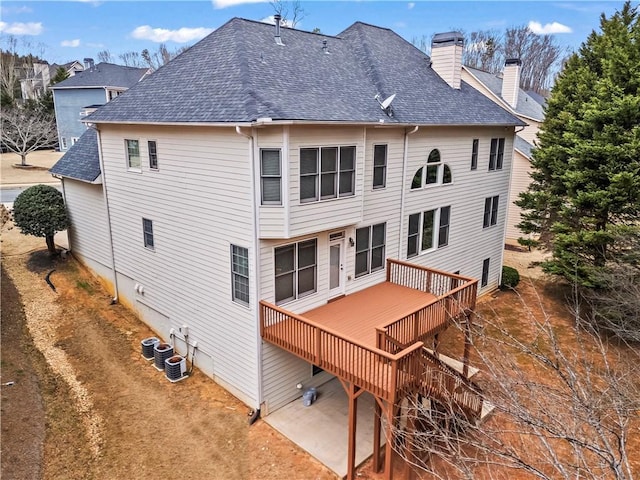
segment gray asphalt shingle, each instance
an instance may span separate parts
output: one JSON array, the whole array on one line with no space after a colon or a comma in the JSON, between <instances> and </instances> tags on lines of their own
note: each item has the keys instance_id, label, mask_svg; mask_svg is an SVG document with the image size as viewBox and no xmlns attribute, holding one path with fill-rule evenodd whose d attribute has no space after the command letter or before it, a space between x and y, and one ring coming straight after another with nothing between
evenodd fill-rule
<instances>
[{"instance_id":1,"label":"gray asphalt shingle","mask_svg":"<svg viewBox=\"0 0 640 480\"><path fill-rule=\"evenodd\" d=\"M457 90L450 88L430 67L429 57L390 30L357 22L336 37L285 28L280 29L284 46L277 45L274 39L275 26L262 23L234 18L135 86L102 107L88 118L94 122L220 123L231 122L251 122L264 117L280 120L363 122L408 123L430 125L522 125L519 120L465 83ZM374 98L378 93L383 98L395 93L397 97L393 103L394 118L387 117Z\"/></svg>"},{"instance_id":2,"label":"gray asphalt shingle","mask_svg":"<svg viewBox=\"0 0 640 480\"><path fill-rule=\"evenodd\" d=\"M518 135L516 135L514 141L514 148L518 150L528 158L530 159L532 154L532 149L535 147Z\"/></svg>"},{"instance_id":3,"label":"gray asphalt shingle","mask_svg":"<svg viewBox=\"0 0 640 480\"><path fill-rule=\"evenodd\" d=\"M53 174L62 176L62 177L75 179L87 182L93 182L100 176L101 172L99 160L96 129L89 128L78 140L60 159L49 171Z\"/></svg>"},{"instance_id":4,"label":"gray asphalt shingle","mask_svg":"<svg viewBox=\"0 0 640 480\"><path fill-rule=\"evenodd\" d=\"M73 76L50 87L53 89L59 89L89 87L113 87L130 88L139 82L148 70L145 68L137 68L118 65L103 62L94 66L94 68L85 70L77 73Z\"/></svg>"}]
</instances>

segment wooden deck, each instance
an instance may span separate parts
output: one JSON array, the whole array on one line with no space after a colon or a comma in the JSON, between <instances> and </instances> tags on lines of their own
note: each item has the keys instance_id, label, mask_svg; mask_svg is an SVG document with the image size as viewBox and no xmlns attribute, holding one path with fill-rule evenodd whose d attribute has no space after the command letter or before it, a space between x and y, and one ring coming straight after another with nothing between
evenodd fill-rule
<instances>
[{"instance_id":1,"label":"wooden deck","mask_svg":"<svg viewBox=\"0 0 640 480\"><path fill-rule=\"evenodd\" d=\"M304 313L301 315L317 324L327 328L356 343L372 348L377 347L376 327L382 327L391 322L404 318L425 307L436 299L436 295L388 282L383 282L372 287L365 289Z\"/></svg>"}]
</instances>

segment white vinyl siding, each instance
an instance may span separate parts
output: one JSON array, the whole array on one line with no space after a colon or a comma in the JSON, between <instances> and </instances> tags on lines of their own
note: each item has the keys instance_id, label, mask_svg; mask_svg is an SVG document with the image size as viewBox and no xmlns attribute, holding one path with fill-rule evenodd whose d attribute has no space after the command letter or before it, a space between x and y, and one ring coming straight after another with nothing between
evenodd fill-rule
<instances>
[{"instance_id":1,"label":"white vinyl siding","mask_svg":"<svg viewBox=\"0 0 640 480\"><path fill-rule=\"evenodd\" d=\"M521 210L514 202L519 199L519 193L527 190L531 180L529 174L532 169L530 160L517 151L515 151L514 156L513 169L511 179L511 188L509 196L507 230L506 237L511 240L516 240L524 235L516 226L521 220Z\"/></svg>"},{"instance_id":2,"label":"white vinyl siding","mask_svg":"<svg viewBox=\"0 0 640 480\"><path fill-rule=\"evenodd\" d=\"M191 340L198 342L197 366L245 402L256 408L259 400L257 296L251 295L249 308L231 300L232 280L229 255L230 244L249 247L249 279L254 278L255 253L252 249L254 198L250 187L253 183L249 140L237 134L233 128L157 126L125 126L103 125L100 132L113 233L115 258L121 297L141 313L157 312L145 320L164 340L169 338L169 329L188 324ZM145 151L149 138L162 145L162 175L130 175L122 165L126 138L137 138ZM141 237L141 217L153 219L156 254L146 255ZM144 295L135 297L134 283L144 286Z\"/></svg>"}]
</instances>

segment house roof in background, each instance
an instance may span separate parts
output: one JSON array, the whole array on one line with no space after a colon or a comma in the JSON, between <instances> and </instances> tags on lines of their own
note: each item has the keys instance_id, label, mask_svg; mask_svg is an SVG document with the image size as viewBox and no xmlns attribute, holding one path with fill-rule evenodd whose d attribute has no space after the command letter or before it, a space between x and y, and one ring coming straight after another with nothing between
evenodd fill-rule
<instances>
[{"instance_id":1,"label":"house roof in background","mask_svg":"<svg viewBox=\"0 0 640 480\"><path fill-rule=\"evenodd\" d=\"M532 157L532 149L535 147L518 135L516 135L514 141L514 148L519 151L529 159L533 158Z\"/></svg>"},{"instance_id":2,"label":"house roof in background","mask_svg":"<svg viewBox=\"0 0 640 480\"><path fill-rule=\"evenodd\" d=\"M520 120L465 83L457 90L450 87L431 69L429 57L392 31L358 22L336 37L281 27L282 46L275 43L275 25L234 18L145 79L92 114L88 119L93 122L223 123L230 122L252 122L262 118L277 120L335 122L362 122L439 125L523 125ZM394 117L387 116L374 97L378 94L382 100L393 94L397 95L392 105Z\"/></svg>"},{"instance_id":3,"label":"house roof in background","mask_svg":"<svg viewBox=\"0 0 640 480\"><path fill-rule=\"evenodd\" d=\"M518 101L515 110L519 114L523 115L538 121L544 121L544 114L543 105L523 90L519 89ZM497 75L473 68L465 66L467 70L498 97L502 99L502 85L503 79Z\"/></svg>"},{"instance_id":4,"label":"house roof in background","mask_svg":"<svg viewBox=\"0 0 640 480\"><path fill-rule=\"evenodd\" d=\"M103 62L97 64L92 68L78 72L73 76L52 86L51 89L85 88L90 87L115 87L130 88L140 81L149 70L145 68L137 68L118 65Z\"/></svg>"},{"instance_id":5,"label":"house roof in background","mask_svg":"<svg viewBox=\"0 0 640 480\"><path fill-rule=\"evenodd\" d=\"M78 140L60 159L49 171L53 174L86 182L93 183L97 180L101 173L98 150L97 137L97 133L95 129L89 128Z\"/></svg>"}]
</instances>

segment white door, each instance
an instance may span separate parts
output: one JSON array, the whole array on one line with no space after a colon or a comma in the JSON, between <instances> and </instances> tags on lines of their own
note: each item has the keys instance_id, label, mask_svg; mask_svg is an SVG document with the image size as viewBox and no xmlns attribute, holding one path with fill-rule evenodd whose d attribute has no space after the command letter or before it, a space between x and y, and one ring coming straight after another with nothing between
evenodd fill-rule
<instances>
[{"instance_id":1,"label":"white door","mask_svg":"<svg viewBox=\"0 0 640 480\"><path fill-rule=\"evenodd\" d=\"M329 250L329 299L344 294L344 232L330 235Z\"/></svg>"}]
</instances>

